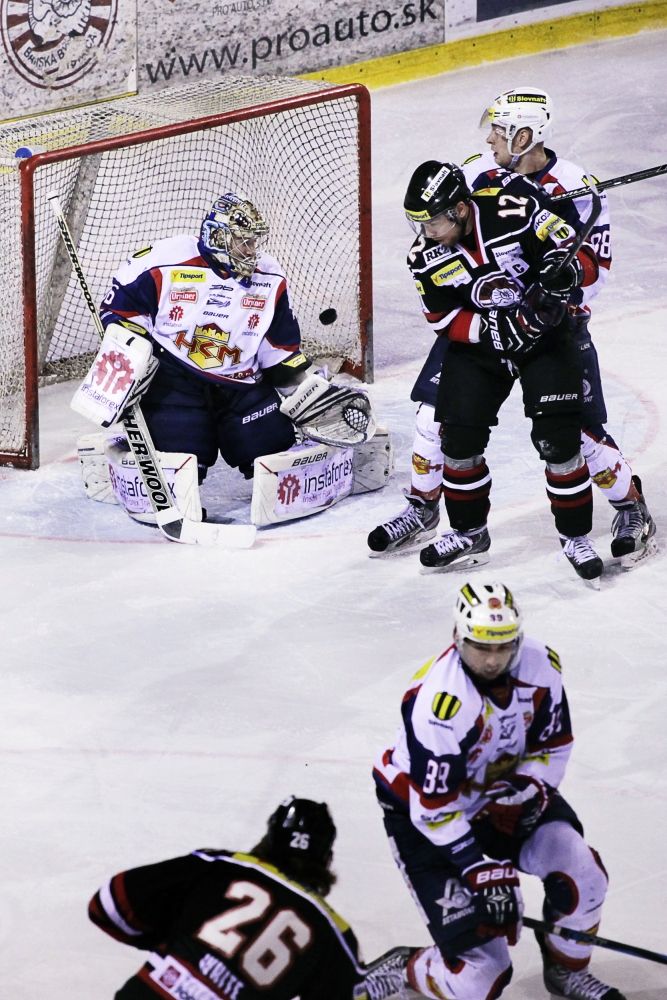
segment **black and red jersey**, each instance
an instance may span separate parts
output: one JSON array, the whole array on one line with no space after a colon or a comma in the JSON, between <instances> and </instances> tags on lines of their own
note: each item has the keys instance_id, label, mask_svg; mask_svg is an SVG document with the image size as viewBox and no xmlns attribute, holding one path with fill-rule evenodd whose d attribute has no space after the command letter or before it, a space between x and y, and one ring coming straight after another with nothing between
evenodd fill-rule
<instances>
[{"instance_id":1,"label":"black and red jersey","mask_svg":"<svg viewBox=\"0 0 667 1000\"><path fill-rule=\"evenodd\" d=\"M520 304L526 291L537 278L545 256L550 250L569 245L575 235L575 230L530 193L518 194L502 187L477 191L472 196L473 227L471 233L450 249L421 234L414 242L408 255L408 262L427 320L439 334L445 334L452 340L467 343L478 343L479 314L495 308L512 308ZM593 248L585 242L578 252L584 271L584 285L595 283L599 272Z\"/></svg>"},{"instance_id":2,"label":"black and red jersey","mask_svg":"<svg viewBox=\"0 0 667 1000\"><path fill-rule=\"evenodd\" d=\"M213 850L198 850L188 855L114 875L94 896L88 909L91 920L117 940L149 952L145 964L116 995L116 1000L153 1000L157 997L179 1000L294 1000L352 1000L354 994L364 995L363 987L355 989L364 979L364 969L359 965L357 943L351 928L316 894L292 880L276 868L249 855Z\"/></svg>"}]
</instances>

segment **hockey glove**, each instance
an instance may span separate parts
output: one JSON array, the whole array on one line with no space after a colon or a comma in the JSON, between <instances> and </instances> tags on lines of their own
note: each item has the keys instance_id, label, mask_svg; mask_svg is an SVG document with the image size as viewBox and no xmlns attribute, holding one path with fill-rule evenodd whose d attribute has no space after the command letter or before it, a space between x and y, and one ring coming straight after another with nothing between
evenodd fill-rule
<instances>
[{"instance_id":1,"label":"hockey glove","mask_svg":"<svg viewBox=\"0 0 667 1000\"><path fill-rule=\"evenodd\" d=\"M293 395L286 398L280 407L280 411L289 417L306 436L316 441L338 447L347 447L365 442L373 437L377 424L371 400L365 392L340 385L330 384L318 375L311 375L304 380Z\"/></svg>"},{"instance_id":2,"label":"hockey glove","mask_svg":"<svg viewBox=\"0 0 667 1000\"><path fill-rule=\"evenodd\" d=\"M478 912L481 918L475 933L484 938L505 936L511 946L516 944L519 937L523 906L518 873L510 861L498 862L479 862L464 870L463 874L478 901Z\"/></svg>"},{"instance_id":3,"label":"hockey glove","mask_svg":"<svg viewBox=\"0 0 667 1000\"><path fill-rule=\"evenodd\" d=\"M530 309L526 310L523 305L511 311L493 309L485 314L480 314L479 337L480 344L511 356L523 354L532 349L538 342L542 334L547 327L541 326L537 318Z\"/></svg>"},{"instance_id":4,"label":"hockey glove","mask_svg":"<svg viewBox=\"0 0 667 1000\"><path fill-rule=\"evenodd\" d=\"M532 777L521 775L515 775L507 780L496 781L486 792L492 799L486 810L494 827L503 833L519 837L525 837L533 831L538 820L549 804L551 792L544 783Z\"/></svg>"},{"instance_id":5,"label":"hockey glove","mask_svg":"<svg viewBox=\"0 0 667 1000\"><path fill-rule=\"evenodd\" d=\"M573 289L581 286L584 280L584 269L577 255L564 267L560 268L569 252L566 248L550 250L543 259L542 265L539 276L539 283L548 292L565 294L566 298Z\"/></svg>"}]
</instances>

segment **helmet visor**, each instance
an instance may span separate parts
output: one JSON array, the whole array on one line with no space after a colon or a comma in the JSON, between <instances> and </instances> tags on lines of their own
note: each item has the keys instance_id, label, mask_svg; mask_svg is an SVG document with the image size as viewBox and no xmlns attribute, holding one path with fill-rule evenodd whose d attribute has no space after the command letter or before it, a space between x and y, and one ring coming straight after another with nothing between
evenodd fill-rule
<instances>
[{"instance_id":1,"label":"helmet visor","mask_svg":"<svg viewBox=\"0 0 667 1000\"><path fill-rule=\"evenodd\" d=\"M412 231L429 239L441 239L449 235L459 222L455 206L451 206L439 214L432 217L428 216L428 212L416 213L405 212Z\"/></svg>"}]
</instances>

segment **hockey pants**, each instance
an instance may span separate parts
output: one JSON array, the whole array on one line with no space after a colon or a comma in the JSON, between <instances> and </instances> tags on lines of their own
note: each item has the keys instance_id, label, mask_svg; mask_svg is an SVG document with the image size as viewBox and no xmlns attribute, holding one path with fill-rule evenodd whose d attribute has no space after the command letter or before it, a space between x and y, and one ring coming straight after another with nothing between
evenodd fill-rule
<instances>
[{"instance_id":1,"label":"hockey pants","mask_svg":"<svg viewBox=\"0 0 667 1000\"><path fill-rule=\"evenodd\" d=\"M512 969L506 938L495 938L456 954L452 950L452 935L456 933L457 908L465 907L465 888L460 886L458 871L443 858L442 852L413 827L408 817L393 816L386 819L392 853L435 943L417 954L408 965L412 987L428 997L452 1000L496 1000L510 980ZM521 871L539 877L545 888L544 916L548 920L574 929L596 931L607 888L607 876L597 855L570 822L562 819L543 823L521 845L514 860ZM547 945L555 960L575 971L588 966L592 948L551 935L547 937ZM485 854L489 855L489 845L484 845Z\"/></svg>"},{"instance_id":2,"label":"hockey pants","mask_svg":"<svg viewBox=\"0 0 667 1000\"><path fill-rule=\"evenodd\" d=\"M592 526L592 493L588 468L581 452L582 379L576 345L566 329L558 329L533 353L510 362L505 358L488 355L470 345L452 343L445 354L435 415L442 425L441 438L444 457L443 492L451 527L466 532L486 524L490 504L491 477L483 457L489 439L491 427L497 425L497 415L517 379L521 382L525 414L532 422L531 439L540 456L546 463L547 492L558 533L569 537L589 534Z\"/></svg>"},{"instance_id":3,"label":"hockey pants","mask_svg":"<svg viewBox=\"0 0 667 1000\"><path fill-rule=\"evenodd\" d=\"M215 464L219 452L226 463L232 467L238 467L246 478L253 478L253 460L261 455L270 454L290 448L295 442L294 425L280 410L281 397L271 385L264 381L252 386L214 383L190 372L161 348L155 352L160 359L160 366L142 402L142 409L156 448L160 450L194 453L197 457L201 482L209 467Z\"/></svg>"}]
</instances>

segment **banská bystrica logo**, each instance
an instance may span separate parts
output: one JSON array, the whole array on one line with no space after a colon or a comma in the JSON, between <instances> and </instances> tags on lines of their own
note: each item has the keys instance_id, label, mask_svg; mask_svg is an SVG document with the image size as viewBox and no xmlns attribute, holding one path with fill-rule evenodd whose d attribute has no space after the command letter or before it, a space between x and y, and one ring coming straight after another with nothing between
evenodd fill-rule
<instances>
[{"instance_id":1,"label":"bansk\u00e1 bystrica logo","mask_svg":"<svg viewBox=\"0 0 667 1000\"><path fill-rule=\"evenodd\" d=\"M99 50L107 46L115 24L118 0L0 0L0 25L4 46L11 65L25 79L37 87L60 89L75 83L94 67L98 59Z\"/></svg>"}]
</instances>

